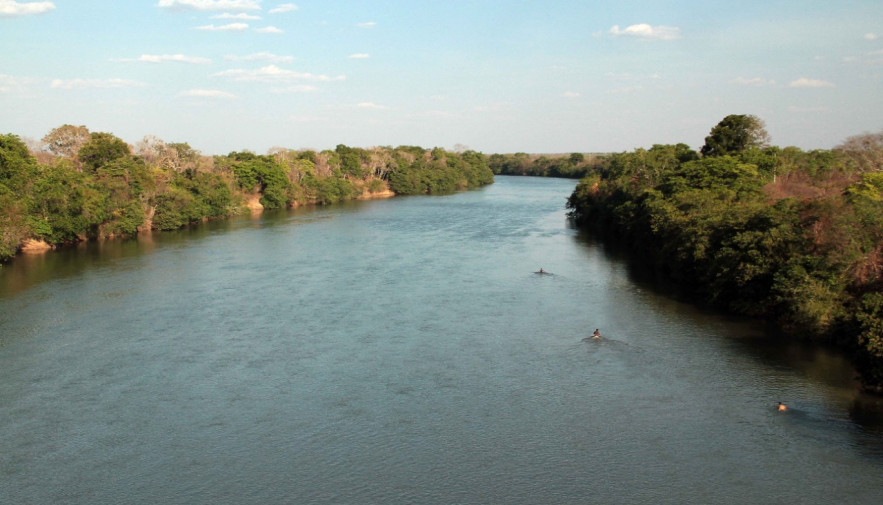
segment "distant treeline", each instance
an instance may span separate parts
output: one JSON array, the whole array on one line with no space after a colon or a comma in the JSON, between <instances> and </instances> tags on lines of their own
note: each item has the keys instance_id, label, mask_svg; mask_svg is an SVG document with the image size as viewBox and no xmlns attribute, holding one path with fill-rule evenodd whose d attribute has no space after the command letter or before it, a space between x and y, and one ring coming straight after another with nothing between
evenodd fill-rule
<instances>
[{"instance_id":1,"label":"distant treeline","mask_svg":"<svg viewBox=\"0 0 883 505\"><path fill-rule=\"evenodd\" d=\"M513 154L494 154L487 156L487 163L495 175L508 175L571 178L578 179L598 171L604 162L604 155L575 153L560 155L532 155L521 152Z\"/></svg>"},{"instance_id":2,"label":"distant treeline","mask_svg":"<svg viewBox=\"0 0 883 505\"><path fill-rule=\"evenodd\" d=\"M232 152L225 156L203 156L185 143L169 143L149 136L133 147L110 133L91 132L84 126L65 125L51 131L39 144L29 146L14 134L0 135L0 261L7 261L25 247L51 247L90 239L133 235L142 230L171 230L199 221L222 218L257 208L275 209L308 204L329 204L344 200L394 194L403 195L445 193L493 183L493 175L483 155L474 151L456 152L410 146L361 149L339 145L333 150L316 151L275 148L266 156L247 152Z\"/></svg>"},{"instance_id":3,"label":"distant treeline","mask_svg":"<svg viewBox=\"0 0 883 505\"><path fill-rule=\"evenodd\" d=\"M600 171L583 179L567 201L571 214L579 223L609 241L617 241L640 257L657 275L695 299L737 313L774 321L787 332L835 344L850 353L868 391L883 392L883 133L856 136L833 150L804 151L793 147L770 147L761 121L754 116L730 115L712 129L700 153L683 144L659 145L606 157Z\"/></svg>"}]
</instances>

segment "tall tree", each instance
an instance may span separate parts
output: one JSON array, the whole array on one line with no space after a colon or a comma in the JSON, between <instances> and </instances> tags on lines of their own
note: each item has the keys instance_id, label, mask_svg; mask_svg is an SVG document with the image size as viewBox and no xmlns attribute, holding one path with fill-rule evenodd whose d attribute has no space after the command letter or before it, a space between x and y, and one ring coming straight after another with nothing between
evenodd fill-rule
<instances>
[{"instance_id":1,"label":"tall tree","mask_svg":"<svg viewBox=\"0 0 883 505\"><path fill-rule=\"evenodd\" d=\"M46 150L58 156L61 156L73 160L82 146L90 140L90 131L84 126L75 126L66 124L50 131L42 140Z\"/></svg>"},{"instance_id":2,"label":"tall tree","mask_svg":"<svg viewBox=\"0 0 883 505\"><path fill-rule=\"evenodd\" d=\"M705 138L705 143L701 150L702 156L721 156L740 153L751 147L763 148L768 146L770 139L763 121L755 115L728 115L710 130L710 135Z\"/></svg>"},{"instance_id":3,"label":"tall tree","mask_svg":"<svg viewBox=\"0 0 883 505\"><path fill-rule=\"evenodd\" d=\"M860 172L876 172L883 171L883 132L871 134L864 134L851 137L835 149L844 154L856 167Z\"/></svg>"},{"instance_id":4,"label":"tall tree","mask_svg":"<svg viewBox=\"0 0 883 505\"><path fill-rule=\"evenodd\" d=\"M90 140L81 147L78 154L80 160L91 172L95 172L98 168L113 161L130 156L131 152L128 145L122 140L110 133L98 132L90 134Z\"/></svg>"}]
</instances>

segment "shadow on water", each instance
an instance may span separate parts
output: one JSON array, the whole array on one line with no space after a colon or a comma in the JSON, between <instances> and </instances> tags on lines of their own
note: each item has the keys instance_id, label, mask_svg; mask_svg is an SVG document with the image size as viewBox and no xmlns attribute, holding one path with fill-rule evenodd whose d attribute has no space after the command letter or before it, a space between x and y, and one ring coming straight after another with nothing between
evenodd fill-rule
<instances>
[{"instance_id":1,"label":"shadow on water","mask_svg":"<svg viewBox=\"0 0 883 505\"><path fill-rule=\"evenodd\" d=\"M672 285L649 265L640 261L640 257L620 245L601 241L588 232L580 229L574 238L588 252L600 252L608 262L623 265L631 283L655 295L677 302L690 304L697 313L713 317L745 327L744 333L727 336L729 342L742 353L770 369L788 369L826 388L831 399L849 413L849 420L859 428L857 435L859 444L876 457L883 457L883 397L862 392L857 373L845 353L824 344L796 339L786 335L769 324L741 316L737 316L712 308L691 303L691 293L684 287ZM798 407L789 411L790 419L805 425L821 424L821 418L813 413L815 409ZM588 338L589 343L599 343Z\"/></svg>"},{"instance_id":2,"label":"shadow on water","mask_svg":"<svg viewBox=\"0 0 883 505\"><path fill-rule=\"evenodd\" d=\"M44 282L74 277L92 269L109 267L122 261L150 254L186 243L190 243L233 232L251 229L263 229L296 224L305 224L319 220L333 218L342 213L355 211L367 202L346 202L330 207L309 207L285 210L271 210L249 215L236 216L226 219L196 223L177 230L144 232L134 237L91 240L61 247L55 250L39 254L21 254L8 263L0 266L0 298L9 298Z\"/></svg>"}]
</instances>

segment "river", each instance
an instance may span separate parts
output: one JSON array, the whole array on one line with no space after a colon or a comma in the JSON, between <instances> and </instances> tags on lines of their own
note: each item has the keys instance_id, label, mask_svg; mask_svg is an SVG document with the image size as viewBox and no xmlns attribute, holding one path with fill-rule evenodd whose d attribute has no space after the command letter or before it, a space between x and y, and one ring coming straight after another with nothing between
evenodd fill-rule
<instances>
[{"instance_id":1,"label":"river","mask_svg":"<svg viewBox=\"0 0 883 505\"><path fill-rule=\"evenodd\" d=\"M568 225L563 206L576 182L556 179L498 177L493 186L446 196L406 197L243 217L125 241L110 241L19 259L0 269L0 504L335 504L743 504L748 503L879 504L883 493L883 411L876 399L858 394L852 369L842 357L820 348L783 342L761 325L704 312L666 297L633 276L625 262ZM584 341L597 327L605 338ZM779 400L792 407L785 413L774 409Z\"/></svg>"}]
</instances>

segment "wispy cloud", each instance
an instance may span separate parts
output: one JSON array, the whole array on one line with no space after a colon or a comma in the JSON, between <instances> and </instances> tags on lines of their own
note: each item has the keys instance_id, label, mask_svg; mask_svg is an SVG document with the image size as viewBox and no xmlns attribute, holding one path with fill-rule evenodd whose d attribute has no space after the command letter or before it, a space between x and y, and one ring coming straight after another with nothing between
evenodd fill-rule
<instances>
[{"instance_id":1,"label":"wispy cloud","mask_svg":"<svg viewBox=\"0 0 883 505\"><path fill-rule=\"evenodd\" d=\"M744 86L749 86L758 87L771 86L775 85L775 82L776 81L758 77L750 78L739 77L731 81L731 83Z\"/></svg>"},{"instance_id":2,"label":"wispy cloud","mask_svg":"<svg viewBox=\"0 0 883 505\"><path fill-rule=\"evenodd\" d=\"M243 82L284 82L298 80L306 80L322 82L338 81L346 79L344 75L333 77L327 75L296 72L284 69L274 65L270 65L255 70L239 69L232 69L213 74L213 76L229 78L236 81Z\"/></svg>"},{"instance_id":3,"label":"wispy cloud","mask_svg":"<svg viewBox=\"0 0 883 505\"><path fill-rule=\"evenodd\" d=\"M225 56L224 59L228 61L263 61L273 63L288 63L294 61L294 57L287 55L278 55L268 52L260 52L244 56L230 55Z\"/></svg>"},{"instance_id":4,"label":"wispy cloud","mask_svg":"<svg viewBox=\"0 0 883 505\"><path fill-rule=\"evenodd\" d=\"M10 93L14 91L24 91L30 88L39 81L37 79L11 76L3 74L0 74L0 93Z\"/></svg>"},{"instance_id":5,"label":"wispy cloud","mask_svg":"<svg viewBox=\"0 0 883 505\"><path fill-rule=\"evenodd\" d=\"M220 11L237 11L260 10L260 2L255 0L159 0L157 6L161 8L166 8L174 10Z\"/></svg>"},{"instance_id":6,"label":"wispy cloud","mask_svg":"<svg viewBox=\"0 0 883 505\"><path fill-rule=\"evenodd\" d=\"M212 19L220 19L243 20L259 20L262 18L260 16L246 13L240 13L236 14L228 13L221 13L223 14L214 15L209 18Z\"/></svg>"},{"instance_id":7,"label":"wispy cloud","mask_svg":"<svg viewBox=\"0 0 883 505\"><path fill-rule=\"evenodd\" d=\"M279 34L284 33L284 31L274 26L266 26L268 27L259 28L255 30L256 32L266 34Z\"/></svg>"},{"instance_id":8,"label":"wispy cloud","mask_svg":"<svg viewBox=\"0 0 883 505\"><path fill-rule=\"evenodd\" d=\"M152 63L173 62L193 64L207 64L212 62L208 58L189 56L181 54L165 55L148 55L146 54L139 57L137 61Z\"/></svg>"},{"instance_id":9,"label":"wispy cloud","mask_svg":"<svg viewBox=\"0 0 883 505\"><path fill-rule=\"evenodd\" d=\"M370 58L370 54L366 53L356 53L348 56L348 58L353 59L366 59Z\"/></svg>"},{"instance_id":10,"label":"wispy cloud","mask_svg":"<svg viewBox=\"0 0 883 505\"><path fill-rule=\"evenodd\" d=\"M872 33L868 33L864 35L864 39L870 41L874 41L882 37L881 36L880 34Z\"/></svg>"},{"instance_id":11,"label":"wispy cloud","mask_svg":"<svg viewBox=\"0 0 883 505\"><path fill-rule=\"evenodd\" d=\"M285 3L287 4L282 4L268 11L272 14L289 12L298 10L298 5L291 3Z\"/></svg>"},{"instance_id":12,"label":"wispy cloud","mask_svg":"<svg viewBox=\"0 0 883 505\"><path fill-rule=\"evenodd\" d=\"M196 30L209 31L223 31L242 32L248 29L249 25L245 23L230 23L232 24L223 25L219 26L211 25L200 26L195 28Z\"/></svg>"},{"instance_id":13,"label":"wispy cloud","mask_svg":"<svg viewBox=\"0 0 883 505\"><path fill-rule=\"evenodd\" d=\"M357 26L361 28L371 28L375 27L377 23L372 21L369 22L365 22L357 23L356 27Z\"/></svg>"},{"instance_id":14,"label":"wispy cloud","mask_svg":"<svg viewBox=\"0 0 883 505\"><path fill-rule=\"evenodd\" d=\"M53 2L20 2L9 0L0 0L0 17L15 17L45 13L54 10L55 6Z\"/></svg>"},{"instance_id":15,"label":"wispy cloud","mask_svg":"<svg viewBox=\"0 0 883 505\"><path fill-rule=\"evenodd\" d=\"M623 36L634 37L642 39L669 40L681 39L680 28L676 27L662 26L652 26L648 24L635 24L622 29L617 25L613 26L609 31L610 34L616 36Z\"/></svg>"},{"instance_id":16,"label":"wispy cloud","mask_svg":"<svg viewBox=\"0 0 883 505\"><path fill-rule=\"evenodd\" d=\"M832 88L836 86L832 83L826 81L818 79L813 79L802 77L789 83L787 87L794 88Z\"/></svg>"},{"instance_id":17,"label":"wispy cloud","mask_svg":"<svg viewBox=\"0 0 883 505\"><path fill-rule=\"evenodd\" d=\"M388 109L388 107L371 102L361 102L356 105L356 107L361 109L380 110L384 110Z\"/></svg>"},{"instance_id":18,"label":"wispy cloud","mask_svg":"<svg viewBox=\"0 0 883 505\"><path fill-rule=\"evenodd\" d=\"M622 29L617 25L613 26L608 32L612 36L624 36L633 37L650 40L674 40L681 39L680 28L676 27L662 26L652 26L648 24L635 24Z\"/></svg>"},{"instance_id":19,"label":"wispy cloud","mask_svg":"<svg viewBox=\"0 0 883 505\"><path fill-rule=\"evenodd\" d=\"M231 93L219 90L203 89L193 89L191 90L183 91L176 96L181 97L210 98L215 99L234 99L238 97Z\"/></svg>"},{"instance_id":20,"label":"wispy cloud","mask_svg":"<svg viewBox=\"0 0 883 505\"><path fill-rule=\"evenodd\" d=\"M141 87L146 85L141 82L116 78L110 79L83 79L77 78L68 80L56 79L51 82L51 87L58 89L66 89L107 88L118 88Z\"/></svg>"},{"instance_id":21,"label":"wispy cloud","mask_svg":"<svg viewBox=\"0 0 883 505\"><path fill-rule=\"evenodd\" d=\"M307 93L316 91L319 89L315 86L311 85L295 85L297 86L292 86L277 88L272 88L270 91L274 93L284 94L293 93Z\"/></svg>"},{"instance_id":22,"label":"wispy cloud","mask_svg":"<svg viewBox=\"0 0 883 505\"><path fill-rule=\"evenodd\" d=\"M645 87L638 85L634 86L629 86L617 88L612 89L607 92L610 94L629 94L639 92L645 89L643 88Z\"/></svg>"},{"instance_id":23,"label":"wispy cloud","mask_svg":"<svg viewBox=\"0 0 883 505\"><path fill-rule=\"evenodd\" d=\"M581 96L582 95L578 92L570 91L565 91L561 96L565 98L577 98Z\"/></svg>"}]
</instances>

